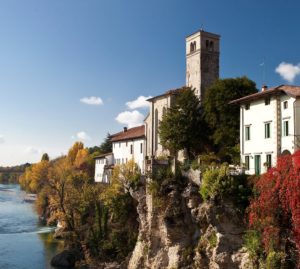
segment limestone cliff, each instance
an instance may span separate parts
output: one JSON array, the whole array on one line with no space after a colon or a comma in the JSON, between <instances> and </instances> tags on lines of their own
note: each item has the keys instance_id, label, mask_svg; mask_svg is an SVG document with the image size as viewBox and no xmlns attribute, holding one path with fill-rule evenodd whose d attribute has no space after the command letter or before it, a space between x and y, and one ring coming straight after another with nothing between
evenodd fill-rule
<instances>
[{"instance_id":1,"label":"limestone cliff","mask_svg":"<svg viewBox=\"0 0 300 269\"><path fill-rule=\"evenodd\" d=\"M139 234L137 242L128 264L128 269L162 269L166 268L171 269L179 268L220 269L241 269L252 268L248 259L248 255L242 247L242 236L245 228L243 224L243 218L238 211L230 201L214 201L204 202L199 194L199 186L193 182L191 178L179 183L174 180L164 185L160 188L160 196L158 197L150 193L149 187L146 185L131 191L131 195L137 200L138 204L137 210L139 215Z\"/></svg>"}]
</instances>

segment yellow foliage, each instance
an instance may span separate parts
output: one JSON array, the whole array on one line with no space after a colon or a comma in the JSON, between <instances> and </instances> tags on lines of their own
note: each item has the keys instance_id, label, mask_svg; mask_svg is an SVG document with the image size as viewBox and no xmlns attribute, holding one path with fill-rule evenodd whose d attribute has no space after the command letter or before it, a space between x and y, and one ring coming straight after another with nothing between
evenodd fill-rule
<instances>
[{"instance_id":1,"label":"yellow foliage","mask_svg":"<svg viewBox=\"0 0 300 269\"><path fill-rule=\"evenodd\" d=\"M73 146L70 149L68 153L68 158L71 163L72 164L73 164L76 158L78 151L84 149L84 146L82 142L75 142Z\"/></svg>"},{"instance_id":2,"label":"yellow foliage","mask_svg":"<svg viewBox=\"0 0 300 269\"><path fill-rule=\"evenodd\" d=\"M88 161L89 155L89 153L87 149L82 149L78 150L74 163L74 166L77 168L81 168L83 164L84 164Z\"/></svg>"}]
</instances>

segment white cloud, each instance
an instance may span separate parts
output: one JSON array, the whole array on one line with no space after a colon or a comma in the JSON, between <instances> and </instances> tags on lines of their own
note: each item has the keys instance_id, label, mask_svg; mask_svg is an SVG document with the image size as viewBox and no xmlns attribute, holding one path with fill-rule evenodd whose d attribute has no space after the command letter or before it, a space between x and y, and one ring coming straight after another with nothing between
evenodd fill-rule
<instances>
[{"instance_id":1,"label":"white cloud","mask_svg":"<svg viewBox=\"0 0 300 269\"><path fill-rule=\"evenodd\" d=\"M91 138L86 132L82 131L78 132L75 136L70 137L73 139L77 139L81 141L84 141L91 140Z\"/></svg>"},{"instance_id":2,"label":"white cloud","mask_svg":"<svg viewBox=\"0 0 300 269\"><path fill-rule=\"evenodd\" d=\"M300 75L300 63L296 65L289 63L281 62L275 70L275 72L279 74L282 78L290 83L292 83L296 77L296 76Z\"/></svg>"},{"instance_id":3,"label":"white cloud","mask_svg":"<svg viewBox=\"0 0 300 269\"><path fill-rule=\"evenodd\" d=\"M150 102L146 101L148 99L153 97L149 96L147 97L143 96L139 96L138 98L132 101L127 102L126 104L129 109L146 108L148 108L150 106Z\"/></svg>"},{"instance_id":4,"label":"white cloud","mask_svg":"<svg viewBox=\"0 0 300 269\"><path fill-rule=\"evenodd\" d=\"M119 123L127 125L129 128L137 126L142 124L143 123L144 115L139 112L140 111L135 110L133 111L126 111L122 112L115 118Z\"/></svg>"},{"instance_id":5,"label":"white cloud","mask_svg":"<svg viewBox=\"0 0 300 269\"><path fill-rule=\"evenodd\" d=\"M4 136L0 135L0 144L6 143L5 142Z\"/></svg>"},{"instance_id":6,"label":"white cloud","mask_svg":"<svg viewBox=\"0 0 300 269\"><path fill-rule=\"evenodd\" d=\"M80 99L80 103L81 102L85 104L92 105L102 105L103 103L102 99L99 97L92 96L90 97L85 97Z\"/></svg>"},{"instance_id":7,"label":"white cloud","mask_svg":"<svg viewBox=\"0 0 300 269\"><path fill-rule=\"evenodd\" d=\"M27 148L26 146L25 153L32 155L41 154L42 152L43 151L39 149L31 146L28 146Z\"/></svg>"}]
</instances>

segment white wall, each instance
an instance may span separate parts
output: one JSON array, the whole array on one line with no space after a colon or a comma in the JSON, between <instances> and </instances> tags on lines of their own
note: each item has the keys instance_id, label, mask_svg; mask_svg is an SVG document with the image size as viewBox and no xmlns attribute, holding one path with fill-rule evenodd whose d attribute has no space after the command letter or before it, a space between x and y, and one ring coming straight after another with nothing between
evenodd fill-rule
<instances>
[{"instance_id":1,"label":"white wall","mask_svg":"<svg viewBox=\"0 0 300 269\"><path fill-rule=\"evenodd\" d=\"M272 154L272 166L276 165L277 155L282 153L285 150L289 150L292 154L294 151L294 103L295 99L286 95L281 95L278 99L280 106L278 110L276 98L275 96L271 97L270 104L265 106L265 98L253 101L250 104L250 109L246 110L244 105L241 106L240 111L240 138L241 162L245 164L245 156L250 156L250 169L245 172L249 174L255 174L255 155L260 155L261 161L260 169L262 173L266 172L266 166L264 166L267 154ZM283 136L283 120L289 120L289 136ZM270 122L270 138L265 138L265 123ZM245 141L246 131L246 126L250 126L250 141ZM283 105L284 101L288 101L288 108L284 110ZM277 152L279 148L280 152Z\"/></svg>"},{"instance_id":2,"label":"white wall","mask_svg":"<svg viewBox=\"0 0 300 269\"><path fill-rule=\"evenodd\" d=\"M109 165L113 164L113 154L101 157L95 159L95 182L109 183L109 177L108 179L104 172L105 165Z\"/></svg>"},{"instance_id":3,"label":"white wall","mask_svg":"<svg viewBox=\"0 0 300 269\"><path fill-rule=\"evenodd\" d=\"M168 96L163 96L156 99L152 101L150 108L150 112L148 117L145 122L146 124L147 146L147 150L146 155L150 157L152 156L156 156L157 157L166 154L168 154L168 151L164 150L160 143L159 135L157 135L157 140L156 142L155 127L155 112L157 109L158 117L158 121L159 123L162 119L164 109L166 110L171 107L172 98L170 95ZM157 142L157 148L155 145ZM153 149L152 147L153 144Z\"/></svg>"},{"instance_id":4,"label":"white wall","mask_svg":"<svg viewBox=\"0 0 300 269\"><path fill-rule=\"evenodd\" d=\"M113 147L113 151L115 162L115 164L124 164L128 162L129 160L133 159L137 164L141 170L142 174L144 171L144 167L145 145L145 141L144 137L139 139L129 140L117 142L113 142L112 147ZM131 152L131 145L133 150L131 154ZM142 150L141 152L141 148L142 146Z\"/></svg>"}]
</instances>

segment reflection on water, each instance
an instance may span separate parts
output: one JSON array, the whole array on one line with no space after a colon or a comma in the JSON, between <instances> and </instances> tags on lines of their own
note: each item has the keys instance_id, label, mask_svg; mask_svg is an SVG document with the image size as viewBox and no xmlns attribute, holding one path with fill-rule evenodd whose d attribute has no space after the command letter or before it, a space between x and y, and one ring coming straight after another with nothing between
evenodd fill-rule
<instances>
[{"instance_id":1,"label":"reflection on water","mask_svg":"<svg viewBox=\"0 0 300 269\"><path fill-rule=\"evenodd\" d=\"M48 227L38 227L38 218L34 209L34 205L23 202L24 193L20 191L19 186L14 184L6 185L0 184L0 268L11 269L47 269L54 268L49 265L49 262L56 253L62 249L62 242L52 238L52 229Z\"/></svg>"}]
</instances>

